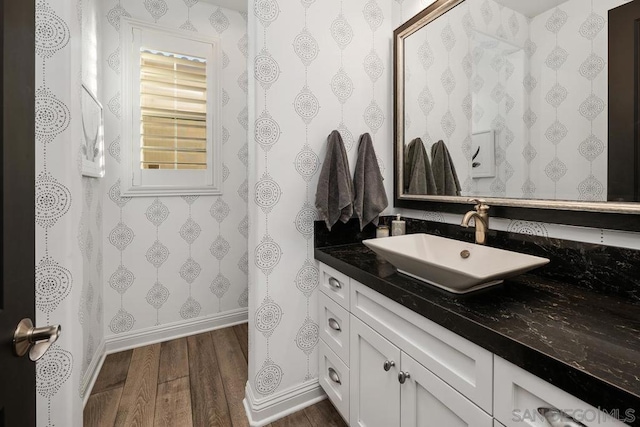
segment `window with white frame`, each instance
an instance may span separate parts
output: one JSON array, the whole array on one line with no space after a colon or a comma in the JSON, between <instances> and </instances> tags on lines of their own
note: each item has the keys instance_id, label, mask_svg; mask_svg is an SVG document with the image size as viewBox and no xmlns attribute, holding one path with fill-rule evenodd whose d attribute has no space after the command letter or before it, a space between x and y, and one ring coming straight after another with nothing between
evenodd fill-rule
<instances>
[{"instance_id":1,"label":"window with white frame","mask_svg":"<svg viewBox=\"0 0 640 427\"><path fill-rule=\"evenodd\" d=\"M123 194L129 196L221 194L222 175L220 110L221 106L221 61L219 40L203 37L129 19L123 19L121 37L123 56L123 168L122 172Z\"/></svg>"}]
</instances>

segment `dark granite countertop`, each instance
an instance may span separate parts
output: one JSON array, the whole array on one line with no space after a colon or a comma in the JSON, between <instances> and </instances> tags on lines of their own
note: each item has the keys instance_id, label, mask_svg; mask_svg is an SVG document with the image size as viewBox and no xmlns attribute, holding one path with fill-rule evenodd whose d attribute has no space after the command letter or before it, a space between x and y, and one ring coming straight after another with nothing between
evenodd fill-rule
<instances>
[{"instance_id":1,"label":"dark granite countertop","mask_svg":"<svg viewBox=\"0 0 640 427\"><path fill-rule=\"evenodd\" d=\"M523 275L492 288L462 296L449 293L397 273L395 268L360 243L315 248L315 258L397 302L594 406L608 410L619 409L623 416L626 409L633 408L640 418L640 304L635 300L618 295L607 295L549 278L532 275ZM639 419L629 425L640 426Z\"/></svg>"}]
</instances>

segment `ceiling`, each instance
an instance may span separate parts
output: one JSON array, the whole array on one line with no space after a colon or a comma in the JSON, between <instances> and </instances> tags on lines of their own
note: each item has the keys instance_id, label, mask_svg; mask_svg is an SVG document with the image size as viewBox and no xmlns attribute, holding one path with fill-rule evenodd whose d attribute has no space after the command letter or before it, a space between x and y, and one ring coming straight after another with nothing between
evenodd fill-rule
<instances>
[{"instance_id":1,"label":"ceiling","mask_svg":"<svg viewBox=\"0 0 640 427\"><path fill-rule=\"evenodd\" d=\"M533 0L535 1L527 0L495 0L499 3L528 17L532 18L567 1L568 0Z\"/></svg>"},{"instance_id":2,"label":"ceiling","mask_svg":"<svg viewBox=\"0 0 640 427\"><path fill-rule=\"evenodd\" d=\"M248 0L200 0L200 1L230 9L239 11L243 12L247 12L247 8Z\"/></svg>"}]
</instances>

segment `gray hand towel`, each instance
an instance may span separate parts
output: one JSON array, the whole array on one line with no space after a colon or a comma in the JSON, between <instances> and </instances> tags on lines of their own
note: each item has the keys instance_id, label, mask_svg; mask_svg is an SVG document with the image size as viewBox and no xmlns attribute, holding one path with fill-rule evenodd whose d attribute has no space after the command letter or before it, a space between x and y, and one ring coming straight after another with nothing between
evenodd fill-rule
<instances>
[{"instance_id":1,"label":"gray hand towel","mask_svg":"<svg viewBox=\"0 0 640 427\"><path fill-rule=\"evenodd\" d=\"M432 146L431 152L433 173L437 189L437 195L454 196L460 196L461 188L457 175L453 161L447 148L444 142L440 140Z\"/></svg>"},{"instance_id":2,"label":"gray hand towel","mask_svg":"<svg viewBox=\"0 0 640 427\"><path fill-rule=\"evenodd\" d=\"M326 156L321 171L317 188L315 204L319 214L319 219L324 220L329 230L339 220L345 223L353 216L353 184L350 173L347 155L342 138L338 131L334 130L328 137Z\"/></svg>"},{"instance_id":3,"label":"gray hand towel","mask_svg":"<svg viewBox=\"0 0 640 427\"><path fill-rule=\"evenodd\" d=\"M405 151L404 176L404 180L405 190L407 194L420 195L436 195L437 191L431 165L423 143L419 137L410 142Z\"/></svg>"},{"instance_id":4,"label":"gray hand towel","mask_svg":"<svg viewBox=\"0 0 640 427\"><path fill-rule=\"evenodd\" d=\"M377 226L379 214L388 206L388 201L377 159L374 149L371 137L367 132L360 137L358 150L358 154L354 177L355 197L354 204L356 216L360 219L361 230L368 224L372 222Z\"/></svg>"}]
</instances>

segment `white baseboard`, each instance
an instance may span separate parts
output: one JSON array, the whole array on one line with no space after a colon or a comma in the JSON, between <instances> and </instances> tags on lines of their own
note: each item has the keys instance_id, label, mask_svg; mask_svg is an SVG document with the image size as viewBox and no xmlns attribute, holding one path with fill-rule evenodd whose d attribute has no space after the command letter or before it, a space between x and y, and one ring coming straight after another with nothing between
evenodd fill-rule
<instances>
[{"instance_id":1,"label":"white baseboard","mask_svg":"<svg viewBox=\"0 0 640 427\"><path fill-rule=\"evenodd\" d=\"M261 427L305 408L323 400L327 397L319 384L318 380L315 380L266 397L258 400L249 383L247 383L245 397L243 404L251 427Z\"/></svg>"},{"instance_id":2,"label":"white baseboard","mask_svg":"<svg viewBox=\"0 0 640 427\"><path fill-rule=\"evenodd\" d=\"M248 322L248 309L242 308L212 315L204 317L157 326L117 335L113 335L106 337L106 354L109 354L179 338L244 323Z\"/></svg>"},{"instance_id":3,"label":"white baseboard","mask_svg":"<svg viewBox=\"0 0 640 427\"><path fill-rule=\"evenodd\" d=\"M80 393L83 397L83 407L86 405L92 390L105 359L106 355L106 343L103 338L100 343L94 354L94 356L86 371L82 380Z\"/></svg>"}]
</instances>

